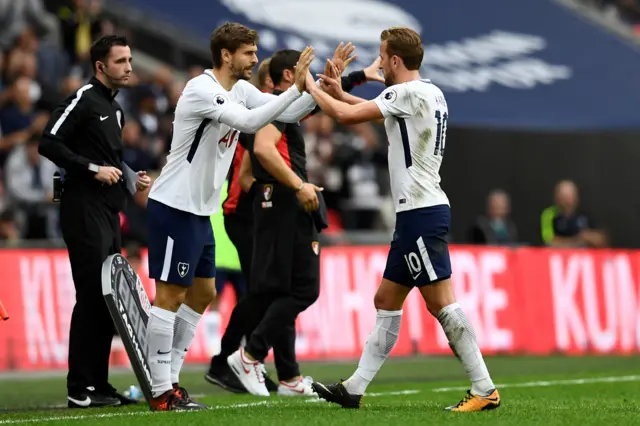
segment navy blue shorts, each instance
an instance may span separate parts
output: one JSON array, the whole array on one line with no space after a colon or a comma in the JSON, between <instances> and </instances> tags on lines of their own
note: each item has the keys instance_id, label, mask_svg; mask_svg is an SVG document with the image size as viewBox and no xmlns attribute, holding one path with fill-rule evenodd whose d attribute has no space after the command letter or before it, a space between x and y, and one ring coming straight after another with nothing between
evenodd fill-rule
<instances>
[{"instance_id":1,"label":"navy blue shorts","mask_svg":"<svg viewBox=\"0 0 640 426\"><path fill-rule=\"evenodd\" d=\"M450 225L450 208L446 205L439 205L430 207L401 212L396 215L396 227L388 256L385 270L383 276L384 278L399 284L411 287L419 287L447 279L451 277L451 266L448 245L446 239Z\"/></svg>"},{"instance_id":2,"label":"navy blue shorts","mask_svg":"<svg viewBox=\"0 0 640 426\"><path fill-rule=\"evenodd\" d=\"M205 278L215 278L215 241L210 218L206 216L200 216L173 208L149 198L147 205L148 237L148 251L149 273L150 278L177 285L190 286L194 277Z\"/></svg>"}]
</instances>

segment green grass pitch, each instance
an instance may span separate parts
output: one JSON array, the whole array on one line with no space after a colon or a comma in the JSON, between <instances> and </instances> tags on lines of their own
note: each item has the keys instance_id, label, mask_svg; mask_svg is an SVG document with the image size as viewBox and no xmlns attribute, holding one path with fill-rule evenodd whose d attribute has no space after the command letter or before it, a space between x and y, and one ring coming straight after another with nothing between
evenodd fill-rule
<instances>
[{"instance_id":1,"label":"green grass pitch","mask_svg":"<svg viewBox=\"0 0 640 426\"><path fill-rule=\"evenodd\" d=\"M181 383L199 400L212 406L211 411L179 413L150 413L146 405L107 409L73 410L55 407L65 404L65 383L63 374L52 377L6 375L0 378L0 425L22 424L47 425L136 425L143 426L155 424L189 426L220 424L247 425L331 425L368 426L375 424L404 426L432 424L443 425L595 425L612 424L619 425L640 425L640 357L557 357L487 357L487 363L502 396L502 406L495 411L476 413L451 413L443 411L443 407L457 403L464 395L469 385L460 365L454 357L426 357L389 360L370 387L361 410L346 410L328 403L307 398L261 398L227 393L205 382L203 378L205 367L190 367L182 374ZM322 381L332 382L350 376L357 362L343 363L308 363L303 365L303 373ZM121 390L136 382L130 371L112 375L112 383Z\"/></svg>"}]
</instances>

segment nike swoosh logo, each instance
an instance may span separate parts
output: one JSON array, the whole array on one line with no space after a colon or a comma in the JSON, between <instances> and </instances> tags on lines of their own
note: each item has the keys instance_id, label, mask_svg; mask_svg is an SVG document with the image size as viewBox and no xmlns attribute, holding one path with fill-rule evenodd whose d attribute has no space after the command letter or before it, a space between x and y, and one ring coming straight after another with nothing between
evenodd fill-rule
<instances>
[{"instance_id":1,"label":"nike swoosh logo","mask_svg":"<svg viewBox=\"0 0 640 426\"><path fill-rule=\"evenodd\" d=\"M79 400L69 397L68 396L68 400L80 406L84 407L88 407L91 403L91 399L88 397L87 397L83 400Z\"/></svg>"},{"instance_id":2,"label":"nike swoosh logo","mask_svg":"<svg viewBox=\"0 0 640 426\"><path fill-rule=\"evenodd\" d=\"M283 386L286 388L287 388L292 391L296 392L300 394L304 394L305 393L305 389L304 388L300 389L298 388L299 382L294 385L291 385L285 382L280 382L281 386Z\"/></svg>"},{"instance_id":3,"label":"nike swoosh logo","mask_svg":"<svg viewBox=\"0 0 640 426\"><path fill-rule=\"evenodd\" d=\"M245 363L242 363L242 367L245 373L246 374L250 374L250 369L247 369L244 364Z\"/></svg>"},{"instance_id":4,"label":"nike swoosh logo","mask_svg":"<svg viewBox=\"0 0 640 426\"><path fill-rule=\"evenodd\" d=\"M168 354L172 351L171 350L164 352L163 352L159 350L158 349L157 354L162 355Z\"/></svg>"},{"instance_id":5,"label":"nike swoosh logo","mask_svg":"<svg viewBox=\"0 0 640 426\"><path fill-rule=\"evenodd\" d=\"M482 399L492 402L498 402L498 398L496 397L491 398L487 397L482 397Z\"/></svg>"},{"instance_id":6,"label":"nike swoosh logo","mask_svg":"<svg viewBox=\"0 0 640 426\"><path fill-rule=\"evenodd\" d=\"M106 120L109 116L103 116L105 117L101 116L100 115L100 120L102 121Z\"/></svg>"}]
</instances>

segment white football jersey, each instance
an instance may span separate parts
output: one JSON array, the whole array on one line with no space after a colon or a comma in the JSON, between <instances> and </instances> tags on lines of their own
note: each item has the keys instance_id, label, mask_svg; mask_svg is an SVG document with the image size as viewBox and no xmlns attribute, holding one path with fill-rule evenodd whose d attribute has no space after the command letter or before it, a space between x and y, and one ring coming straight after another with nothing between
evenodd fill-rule
<instances>
[{"instance_id":1,"label":"white football jersey","mask_svg":"<svg viewBox=\"0 0 640 426\"><path fill-rule=\"evenodd\" d=\"M261 92L247 81L239 80L229 92L219 85L211 69L187 82L176 107L170 151L166 164L152 186L149 197L170 207L202 216L210 216L218 210L221 190L232 162L240 131L253 133L275 118L288 122L296 122L314 109L315 104L310 96L294 101L302 95L294 86L282 94L280 106L270 103L276 96ZM233 127L220 121L224 112L223 122L235 123ZM262 109L250 111L244 108L252 109L265 105Z\"/></svg>"},{"instance_id":2,"label":"white football jersey","mask_svg":"<svg viewBox=\"0 0 640 426\"><path fill-rule=\"evenodd\" d=\"M389 147L388 156L391 190L396 212L404 211L438 205L449 205L448 197L440 187L440 177L439 172L445 148L448 113L447 103L441 90L428 80L417 80L398 84L389 87L374 100L385 118L385 126Z\"/></svg>"}]
</instances>

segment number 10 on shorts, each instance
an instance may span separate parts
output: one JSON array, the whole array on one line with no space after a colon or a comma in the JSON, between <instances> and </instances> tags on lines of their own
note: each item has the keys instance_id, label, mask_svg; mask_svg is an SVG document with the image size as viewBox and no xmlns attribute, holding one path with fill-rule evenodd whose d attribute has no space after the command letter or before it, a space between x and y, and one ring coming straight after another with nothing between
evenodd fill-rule
<instances>
[{"instance_id":1,"label":"number 10 on shorts","mask_svg":"<svg viewBox=\"0 0 640 426\"><path fill-rule=\"evenodd\" d=\"M407 255L403 255L407 264L412 277L415 280L422 272L422 264L419 257L416 253L412 252Z\"/></svg>"}]
</instances>

